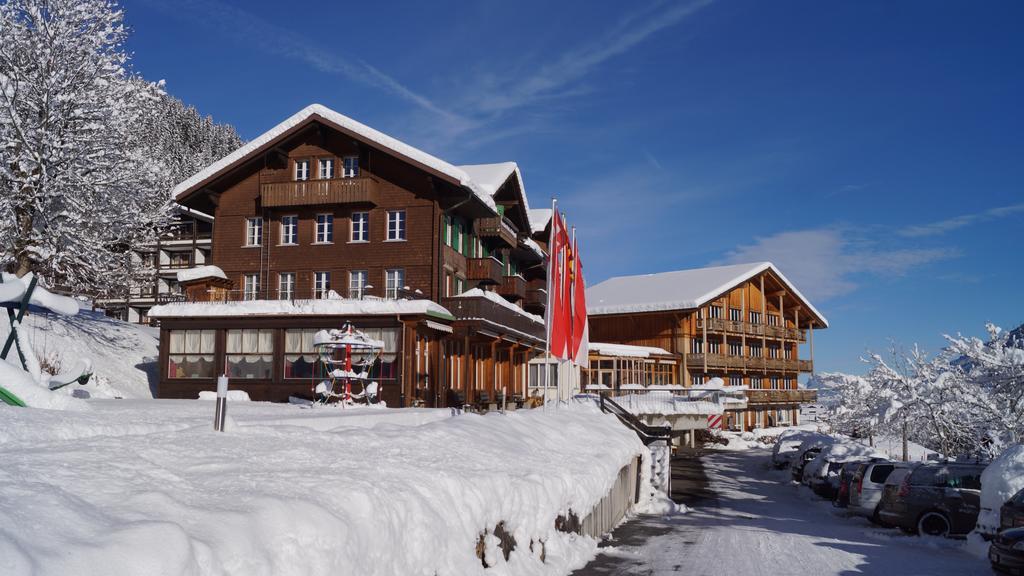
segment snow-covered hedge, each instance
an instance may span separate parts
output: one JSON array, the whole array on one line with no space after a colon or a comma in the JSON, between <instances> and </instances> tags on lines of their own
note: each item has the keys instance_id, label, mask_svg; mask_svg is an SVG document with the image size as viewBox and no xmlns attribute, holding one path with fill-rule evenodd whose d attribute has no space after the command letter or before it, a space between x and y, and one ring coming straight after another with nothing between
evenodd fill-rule
<instances>
[{"instance_id":1,"label":"snow-covered hedge","mask_svg":"<svg viewBox=\"0 0 1024 576\"><path fill-rule=\"evenodd\" d=\"M556 530L556 518L573 510L582 519L611 488L621 468L647 449L612 416L584 410L521 411L505 414L447 416L448 412L428 411L443 418L420 424L424 411L312 409L252 402L230 404L231 433L212 432L212 404L194 401L105 401L95 402L90 412L54 412L0 407L0 495L0 575L168 575L237 574L246 576L344 574L379 575L566 574L588 561L597 550L594 539ZM507 559L494 548L506 531L516 542ZM486 570L478 554L478 542L495 566Z\"/></svg>"}]
</instances>

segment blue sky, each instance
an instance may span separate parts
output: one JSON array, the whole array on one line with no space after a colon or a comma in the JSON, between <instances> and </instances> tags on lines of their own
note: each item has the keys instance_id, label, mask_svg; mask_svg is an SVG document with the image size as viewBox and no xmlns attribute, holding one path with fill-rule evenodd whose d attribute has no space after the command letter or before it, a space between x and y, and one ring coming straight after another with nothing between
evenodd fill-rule
<instances>
[{"instance_id":1,"label":"blue sky","mask_svg":"<svg viewBox=\"0 0 1024 576\"><path fill-rule=\"evenodd\" d=\"M454 163L518 161L533 205L544 206L555 195L579 234L589 284L612 276L770 259L828 316L833 326L815 339L818 370L863 371L858 359L867 349L882 351L893 341L938 349L944 332L981 334L987 320L1009 328L1024 321L1024 259L1019 252L1024 224L1024 36L1019 31L1024 5L1017 2L648 2L479 2L281 4L277 2L126 0L135 68L150 80L166 79L168 91L252 138L309 103L319 102Z\"/></svg>"}]
</instances>

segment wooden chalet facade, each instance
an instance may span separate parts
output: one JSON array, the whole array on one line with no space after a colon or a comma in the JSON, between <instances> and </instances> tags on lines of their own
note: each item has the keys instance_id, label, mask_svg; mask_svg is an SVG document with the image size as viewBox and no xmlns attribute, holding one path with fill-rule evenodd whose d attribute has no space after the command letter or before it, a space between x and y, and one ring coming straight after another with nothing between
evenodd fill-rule
<instances>
[{"instance_id":1,"label":"wooden chalet facade","mask_svg":"<svg viewBox=\"0 0 1024 576\"><path fill-rule=\"evenodd\" d=\"M609 279L588 289L587 294L591 340L595 341L660 348L670 353L673 361L648 362L646 376L659 381L629 383L644 384L661 383L669 370L674 381L688 387L705 385L716 376L727 386L746 386L747 408L726 413L727 426L740 429L798 423L799 405L816 401L816 391L798 388L798 375L813 372L813 331L828 327L827 321L772 264L766 262ZM588 378L613 387L623 383L610 359L592 350ZM801 346L807 348L808 359L800 358Z\"/></svg>"},{"instance_id":2,"label":"wooden chalet facade","mask_svg":"<svg viewBox=\"0 0 1024 576\"><path fill-rule=\"evenodd\" d=\"M533 236L522 178L515 163L454 166L319 105L312 105L178 186L175 191L179 204L214 216L210 263L222 269L231 287L210 298L191 296L189 300L221 300L164 305L149 312L161 324L159 397L195 397L198 391L214 389L216 376L227 367L233 388L247 390L254 399L284 401L291 395L309 396L316 379L310 372L312 330L339 327L347 320L386 342L384 360L373 375L382 385L382 395L390 406L488 404L525 397L526 363L544 349L544 321L531 312L542 314L545 302L531 292L546 281L544 254Z\"/></svg>"}]
</instances>

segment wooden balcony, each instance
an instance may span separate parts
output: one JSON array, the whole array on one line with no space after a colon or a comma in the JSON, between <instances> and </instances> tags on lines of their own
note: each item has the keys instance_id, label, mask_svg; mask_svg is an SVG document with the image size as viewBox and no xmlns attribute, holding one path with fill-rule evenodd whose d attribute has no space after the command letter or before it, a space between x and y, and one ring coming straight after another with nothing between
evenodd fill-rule
<instances>
[{"instance_id":1,"label":"wooden balcony","mask_svg":"<svg viewBox=\"0 0 1024 576\"><path fill-rule=\"evenodd\" d=\"M482 296L475 297L460 297L444 299L440 303L453 314L459 322L490 333L506 336L538 346L543 344L545 336L545 325L507 306Z\"/></svg>"},{"instance_id":2,"label":"wooden balcony","mask_svg":"<svg viewBox=\"0 0 1024 576\"><path fill-rule=\"evenodd\" d=\"M497 291L501 295L514 301L522 300L526 297L527 287L527 283L525 279L518 275L512 276L503 276L502 283L498 286Z\"/></svg>"},{"instance_id":3,"label":"wooden balcony","mask_svg":"<svg viewBox=\"0 0 1024 576\"><path fill-rule=\"evenodd\" d=\"M687 353L686 361L687 367L700 369L704 367L705 356L707 359L707 366L709 370L741 370L757 372L813 372L813 363L809 360L777 358L764 358L737 356L719 354Z\"/></svg>"},{"instance_id":4,"label":"wooden balcony","mask_svg":"<svg viewBox=\"0 0 1024 576\"><path fill-rule=\"evenodd\" d=\"M379 204L380 191L377 181L368 177L359 177L270 183L261 184L262 207L270 207L364 203Z\"/></svg>"},{"instance_id":5,"label":"wooden balcony","mask_svg":"<svg viewBox=\"0 0 1024 576\"><path fill-rule=\"evenodd\" d=\"M516 247L518 243L518 229L508 219L501 216L496 216L492 217L475 219L474 223L474 231L478 236L486 238L496 238L500 240L510 247Z\"/></svg>"},{"instance_id":6,"label":"wooden balcony","mask_svg":"<svg viewBox=\"0 0 1024 576\"><path fill-rule=\"evenodd\" d=\"M532 310L538 310L543 311L547 305L547 287L546 280L542 279L536 279L529 282L527 286L526 295L524 306Z\"/></svg>"},{"instance_id":7,"label":"wooden balcony","mask_svg":"<svg viewBox=\"0 0 1024 576\"><path fill-rule=\"evenodd\" d=\"M493 258L470 258L466 259L467 278L471 284L477 283L490 284L502 284L503 280L503 268L502 263Z\"/></svg>"},{"instance_id":8,"label":"wooden balcony","mask_svg":"<svg viewBox=\"0 0 1024 576\"><path fill-rule=\"evenodd\" d=\"M707 331L713 333L725 333L737 335L744 334L751 336L771 339L805 341L806 337L806 330L779 326L775 326L718 318L710 318L706 319L696 318L697 331L702 331L707 324Z\"/></svg>"},{"instance_id":9,"label":"wooden balcony","mask_svg":"<svg viewBox=\"0 0 1024 576\"><path fill-rule=\"evenodd\" d=\"M748 401L748 405L785 404L812 403L817 402L817 390L804 389L768 390L759 389L745 391Z\"/></svg>"}]
</instances>

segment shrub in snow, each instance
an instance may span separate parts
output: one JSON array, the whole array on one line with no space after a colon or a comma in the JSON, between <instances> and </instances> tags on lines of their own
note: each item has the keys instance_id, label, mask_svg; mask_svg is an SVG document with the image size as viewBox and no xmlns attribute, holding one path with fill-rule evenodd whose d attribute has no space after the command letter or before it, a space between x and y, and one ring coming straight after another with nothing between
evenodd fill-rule
<instances>
[{"instance_id":1,"label":"shrub in snow","mask_svg":"<svg viewBox=\"0 0 1024 576\"><path fill-rule=\"evenodd\" d=\"M1009 447L1000 454L983 472L981 478L981 511L978 516L977 531L985 535L994 534L1000 526L1000 507L1024 487L1024 445L1017 444Z\"/></svg>"}]
</instances>

